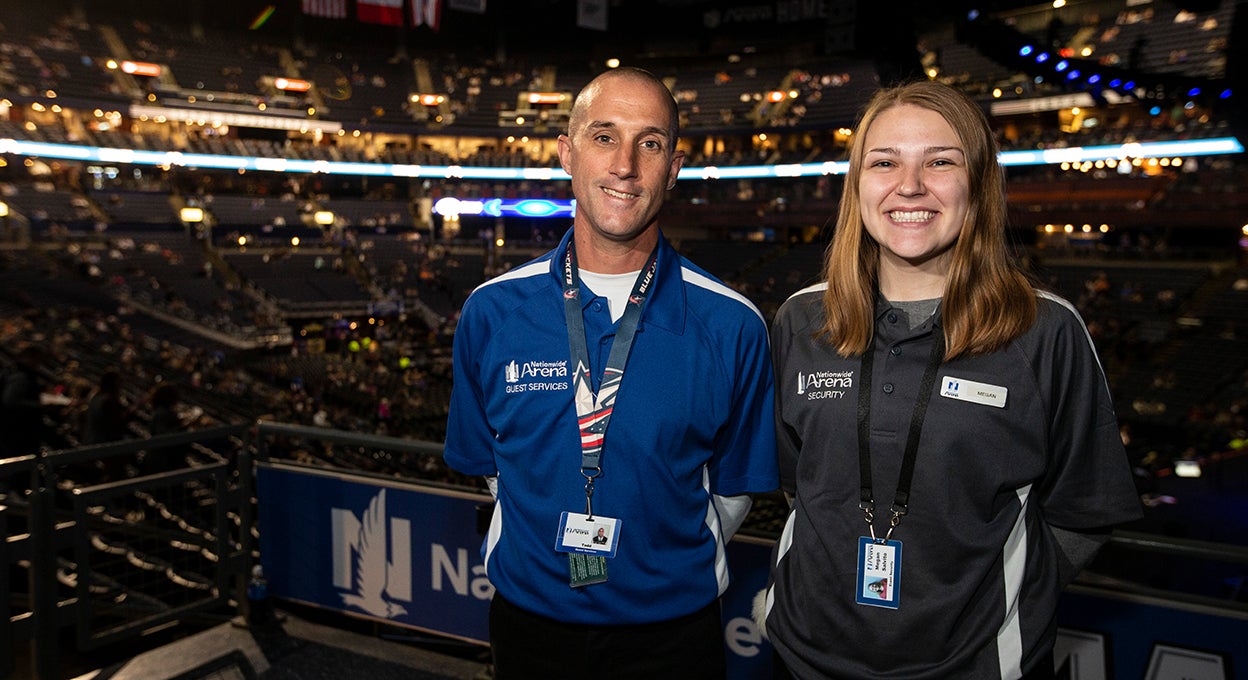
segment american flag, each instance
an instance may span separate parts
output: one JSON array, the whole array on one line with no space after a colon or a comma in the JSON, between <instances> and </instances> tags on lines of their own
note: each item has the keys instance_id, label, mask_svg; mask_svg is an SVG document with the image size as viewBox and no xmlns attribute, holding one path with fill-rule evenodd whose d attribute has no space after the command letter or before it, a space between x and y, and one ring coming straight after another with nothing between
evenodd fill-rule
<instances>
[{"instance_id":1,"label":"american flag","mask_svg":"<svg viewBox=\"0 0 1248 680\"><path fill-rule=\"evenodd\" d=\"M357 4L357 14L359 21L364 22L400 26L404 25L403 8L403 0L359 0Z\"/></svg>"},{"instance_id":2,"label":"american flag","mask_svg":"<svg viewBox=\"0 0 1248 680\"><path fill-rule=\"evenodd\" d=\"M436 31L439 27L441 15L441 0L412 0L412 26L418 26L425 25Z\"/></svg>"}]
</instances>

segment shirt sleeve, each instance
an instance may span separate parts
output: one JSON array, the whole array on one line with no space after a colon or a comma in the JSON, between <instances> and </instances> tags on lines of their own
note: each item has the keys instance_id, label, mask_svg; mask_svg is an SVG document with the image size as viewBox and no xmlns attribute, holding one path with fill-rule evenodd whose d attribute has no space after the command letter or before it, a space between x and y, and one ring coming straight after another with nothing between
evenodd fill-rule
<instances>
[{"instance_id":1,"label":"shirt sleeve","mask_svg":"<svg viewBox=\"0 0 1248 680\"><path fill-rule=\"evenodd\" d=\"M773 362L776 371L774 379L776 386L774 401L773 415L777 452L780 488L790 498L796 494L796 471L801 442L795 430L785 422L782 415L783 403L787 393L780 389L781 381L778 371L785 365L785 358L791 339L791 331L787 322L786 307L781 309L772 328L771 339Z\"/></svg>"},{"instance_id":2,"label":"shirt sleeve","mask_svg":"<svg viewBox=\"0 0 1248 680\"><path fill-rule=\"evenodd\" d=\"M1046 521L1053 526L1076 530L1094 529L1137 519L1142 512L1122 441L1108 385L1086 327L1073 308L1055 304L1047 308L1042 304L1041 314L1052 314L1055 328L1051 340L1050 365L1041 369L1040 375L1049 377L1049 420L1050 465L1041 488L1041 499Z\"/></svg>"},{"instance_id":3,"label":"shirt sleeve","mask_svg":"<svg viewBox=\"0 0 1248 680\"><path fill-rule=\"evenodd\" d=\"M715 457L711 465L711 492L725 496L772 491L777 488L777 470L775 436L772 418L774 399L773 375L766 328L760 320L743 327L736 352L736 365L729 367L730 374L737 377L732 410L717 438Z\"/></svg>"},{"instance_id":4,"label":"shirt sleeve","mask_svg":"<svg viewBox=\"0 0 1248 680\"><path fill-rule=\"evenodd\" d=\"M480 363L485 341L489 339L489 328L470 298L464 305L454 336L452 359L453 381L448 416L446 440L443 453L445 462L452 468L468 475L492 476L498 474L493 455L493 445L495 434L490 426L482 389Z\"/></svg>"}]
</instances>

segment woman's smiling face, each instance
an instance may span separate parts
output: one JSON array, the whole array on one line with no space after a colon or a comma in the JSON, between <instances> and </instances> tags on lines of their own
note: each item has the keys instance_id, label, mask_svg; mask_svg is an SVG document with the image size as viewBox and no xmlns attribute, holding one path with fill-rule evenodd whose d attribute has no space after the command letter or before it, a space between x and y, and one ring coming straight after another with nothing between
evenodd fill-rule
<instances>
[{"instance_id":1,"label":"woman's smiling face","mask_svg":"<svg viewBox=\"0 0 1248 680\"><path fill-rule=\"evenodd\" d=\"M880 246L881 276L909 271L947 274L954 244L957 240L969 211L969 179L966 154L956 132L939 113L913 104L900 104L880 113L865 132L863 165L859 180L860 209L865 229Z\"/></svg>"}]
</instances>

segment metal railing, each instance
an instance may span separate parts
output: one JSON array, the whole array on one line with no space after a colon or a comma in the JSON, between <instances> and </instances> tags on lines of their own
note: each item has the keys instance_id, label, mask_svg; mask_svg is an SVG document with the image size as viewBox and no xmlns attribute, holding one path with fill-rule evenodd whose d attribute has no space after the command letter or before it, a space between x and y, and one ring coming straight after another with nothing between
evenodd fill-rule
<instances>
[{"instance_id":1,"label":"metal railing","mask_svg":"<svg viewBox=\"0 0 1248 680\"><path fill-rule=\"evenodd\" d=\"M367 475L352 464L387 459L392 469L373 472L392 479L394 472L441 458L441 444L274 422L259 422L0 460L0 524L7 538L0 545L0 563L8 572L0 587L0 679L13 673L16 645L29 642L34 679L55 679L62 629L73 626L78 651L90 651L134 640L154 629L216 611L229 616L246 608L245 581L256 558L258 531L254 513L254 460L289 459L292 451L335 449L339 457L305 459L304 463ZM1117 577L1085 572L1074 586L1082 591L1144 597L1181 607L1200 607L1242 618L1248 617L1248 603L1160 587L1132 578L1130 553L1210 564L1248 565L1248 547L1117 531L1105 550L1129 555L1116 562L1125 569ZM120 470L119 460L131 468L116 478L101 477L101 471ZM175 452L178 465L152 465ZM459 488L453 479L420 483ZM24 580L30 584L24 593L11 585Z\"/></svg>"}]
</instances>

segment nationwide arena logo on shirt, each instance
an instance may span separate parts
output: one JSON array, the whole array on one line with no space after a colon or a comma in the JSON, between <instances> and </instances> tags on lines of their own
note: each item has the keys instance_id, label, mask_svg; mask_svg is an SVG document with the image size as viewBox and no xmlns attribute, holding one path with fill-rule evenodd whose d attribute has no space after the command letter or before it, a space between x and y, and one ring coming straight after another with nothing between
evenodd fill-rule
<instances>
[{"instance_id":1,"label":"nationwide arena logo on shirt","mask_svg":"<svg viewBox=\"0 0 1248 680\"><path fill-rule=\"evenodd\" d=\"M520 363L513 359L504 366L506 392L510 394L526 392L551 391L561 391L569 389L568 377L570 373L568 360L548 361L537 360Z\"/></svg>"},{"instance_id":2,"label":"nationwide arena logo on shirt","mask_svg":"<svg viewBox=\"0 0 1248 680\"><path fill-rule=\"evenodd\" d=\"M797 375L797 394L809 400L839 399L844 398L848 390L853 387L853 371L827 371L805 372L799 371Z\"/></svg>"}]
</instances>

